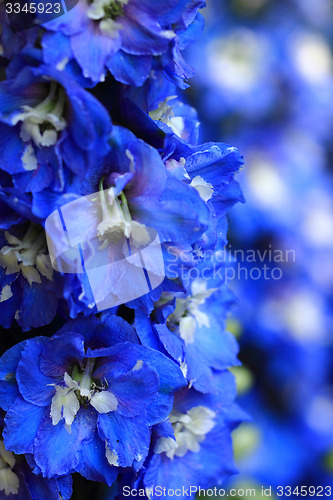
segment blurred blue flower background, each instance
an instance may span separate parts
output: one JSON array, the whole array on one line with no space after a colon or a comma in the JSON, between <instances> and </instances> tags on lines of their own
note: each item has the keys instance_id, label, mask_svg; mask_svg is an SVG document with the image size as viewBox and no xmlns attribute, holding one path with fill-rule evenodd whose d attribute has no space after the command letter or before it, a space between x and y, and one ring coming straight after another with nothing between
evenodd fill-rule
<instances>
[{"instance_id":1,"label":"blurred blue flower background","mask_svg":"<svg viewBox=\"0 0 333 500\"><path fill-rule=\"evenodd\" d=\"M245 158L245 168L238 177L246 199L246 205L236 205L229 215L230 224L228 249L236 261L231 287L239 298L239 304L234 310L229 325L240 341L240 358L244 366L234 368L240 393L239 402L253 419L234 431L236 458L241 473L230 482L230 487L272 487L273 495L278 486L292 487L333 485L333 392L332 364L333 218L332 138L333 128L333 56L332 52L333 4L328 0L278 0L211 0L205 10L206 28L200 43L189 49L188 59L197 71L187 95L190 103L198 108L203 139L216 140L220 138L238 147ZM288 490L278 490L288 497Z\"/></svg>"}]
</instances>

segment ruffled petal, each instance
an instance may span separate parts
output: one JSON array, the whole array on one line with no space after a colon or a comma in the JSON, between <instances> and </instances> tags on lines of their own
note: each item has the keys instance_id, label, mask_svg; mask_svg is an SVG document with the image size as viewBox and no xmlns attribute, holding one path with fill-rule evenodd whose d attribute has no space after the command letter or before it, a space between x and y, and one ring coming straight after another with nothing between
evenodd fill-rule
<instances>
[{"instance_id":1,"label":"ruffled petal","mask_svg":"<svg viewBox=\"0 0 333 500\"><path fill-rule=\"evenodd\" d=\"M83 359L85 354L84 345L84 339L81 335L72 333L72 334L55 335L46 343L40 355L39 362L40 369L43 374L50 377L63 376L65 372L70 373L75 363L80 363Z\"/></svg>"},{"instance_id":2,"label":"ruffled petal","mask_svg":"<svg viewBox=\"0 0 333 500\"><path fill-rule=\"evenodd\" d=\"M97 417L95 412L81 408L68 431L63 420L54 426L49 414L45 415L38 430L34 443L35 450L34 453L35 461L40 468L43 476L49 478L55 476L68 474L78 466L80 457L80 450L83 442L92 440Z\"/></svg>"},{"instance_id":3,"label":"ruffled petal","mask_svg":"<svg viewBox=\"0 0 333 500\"><path fill-rule=\"evenodd\" d=\"M156 370L159 378L160 387L158 396L147 408L147 421L150 425L158 423L164 420L168 416L172 409L173 401L173 393L188 384L187 383L178 365L173 361L161 353L147 347L139 345L135 345L125 342L107 350L106 354L108 357L101 361L99 366L94 373L97 379L101 380L108 374L110 369L108 365L115 362L125 365L129 370L133 369L139 360L145 362Z\"/></svg>"},{"instance_id":4,"label":"ruffled petal","mask_svg":"<svg viewBox=\"0 0 333 500\"><path fill-rule=\"evenodd\" d=\"M108 59L107 64L110 71L116 80L127 85L131 85L137 87L142 85L148 77L150 73L152 64L152 56L135 56L119 50L119 51Z\"/></svg>"},{"instance_id":5,"label":"ruffled petal","mask_svg":"<svg viewBox=\"0 0 333 500\"><path fill-rule=\"evenodd\" d=\"M19 395L18 387L15 376L16 370L23 350L27 343L26 340L17 344L4 353L0 359L0 405L3 410L7 411L11 405Z\"/></svg>"},{"instance_id":6,"label":"ruffled petal","mask_svg":"<svg viewBox=\"0 0 333 500\"><path fill-rule=\"evenodd\" d=\"M150 429L146 426L144 413L136 417L131 418L127 418L116 412L98 415L98 431L101 438L107 441L108 451L108 457L112 456L113 465L124 467L128 467L132 466L134 461L141 463L147 455L149 450L150 436Z\"/></svg>"},{"instance_id":7,"label":"ruffled petal","mask_svg":"<svg viewBox=\"0 0 333 500\"><path fill-rule=\"evenodd\" d=\"M39 426L45 414L47 415L48 409L44 407L36 406L26 402L22 397L18 397L9 409L5 418L5 427L3 433L4 441L6 448L18 454L33 453L33 443Z\"/></svg>"},{"instance_id":8,"label":"ruffled petal","mask_svg":"<svg viewBox=\"0 0 333 500\"><path fill-rule=\"evenodd\" d=\"M107 375L106 377L109 383L109 388L115 396L118 402L117 411L120 414L127 417L132 417L140 414L152 401L158 397L159 383L157 372L144 362L139 360L133 370L129 372L115 376L110 375L110 379Z\"/></svg>"},{"instance_id":9,"label":"ruffled petal","mask_svg":"<svg viewBox=\"0 0 333 500\"><path fill-rule=\"evenodd\" d=\"M101 440L96 429L93 439L88 443L83 443L80 453L80 459L79 464L76 469L81 475L92 481L100 481L106 483L109 487L114 482L117 476L117 471L116 467L110 465L106 457L106 447L105 442Z\"/></svg>"},{"instance_id":10,"label":"ruffled petal","mask_svg":"<svg viewBox=\"0 0 333 500\"><path fill-rule=\"evenodd\" d=\"M46 337L38 337L28 340L22 352L21 358L18 364L16 375L20 393L26 401L38 406L46 406L50 404L55 391L54 384L58 382L57 378L45 376L40 370L38 360L44 346L50 340Z\"/></svg>"}]
</instances>

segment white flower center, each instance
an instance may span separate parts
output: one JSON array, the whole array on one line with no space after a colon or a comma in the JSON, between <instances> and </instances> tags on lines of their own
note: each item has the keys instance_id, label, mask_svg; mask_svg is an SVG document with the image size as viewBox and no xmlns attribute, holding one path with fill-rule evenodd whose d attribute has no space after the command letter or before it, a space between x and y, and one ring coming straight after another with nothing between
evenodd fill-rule
<instances>
[{"instance_id":1,"label":"white flower center","mask_svg":"<svg viewBox=\"0 0 333 500\"><path fill-rule=\"evenodd\" d=\"M195 452L199 452L200 448L200 443L204 441L208 433L214 428L216 413L208 408L203 406L192 407L185 415L175 410L169 415L169 419L172 425L174 431L175 441L171 438L160 438L156 443L154 453L166 453L167 457L171 459L175 456L182 457L186 455L188 451Z\"/></svg>"},{"instance_id":2,"label":"white flower center","mask_svg":"<svg viewBox=\"0 0 333 500\"><path fill-rule=\"evenodd\" d=\"M179 326L179 334L186 344L193 343L195 332L198 326L210 326L209 318L207 314L201 311L199 307L205 303L206 299L210 297L217 289L207 289L207 282L201 278L193 281L191 288L191 295L185 298L176 298L176 307L172 314L168 317L167 322L170 329L174 330Z\"/></svg>"},{"instance_id":3,"label":"white flower center","mask_svg":"<svg viewBox=\"0 0 333 500\"><path fill-rule=\"evenodd\" d=\"M128 3L128 0L93 0L90 4L88 8L87 13L88 17L93 20L99 22L99 27L103 34L108 37L115 40L118 36L120 30L124 28L121 23L117 22L117 19L123 15L123 10L124 6Z\"/></svg>"},{"instance_id":4,"label":"white flower center","mask_svg":"<svg viewBox=\"0 0 333 500\"><path fill-rule=\"evenodd\" d=\"M20 135L24 142L33 141L37 147L47 147L55 145L58 139L58 133L65 128L67 124L64 118L62 117L65 104L65 93L56 82L51 82L50 92L46 98L41 103L34 107L26 105L22 106L22 112L16 115L13 121L13 126L22 121ZM32 170L35 159L31 158L32 151L28 150L23 154L28 156L28 160L23 159L28 169Z\"/></svg>"},{"instance_id":5,"label":"white flower center","mask_svg":"<svg viewBox=\"0 0 333 500\"><path fill-rule=\"evenodd\" d=\"M52 280L52 267L49 255L46 252L46 241L45 232L43 228L33 223L30 223L28 230L22 240L6 231L5 236L9 244L8 246L4 246L0 251L0 266L6 269L6 275L17 273L21 271L24 277L29 281L30 285L34 282L41 284L41 275L45 276L47 279ZM0 302L6 300L12 296L9 290L3 289L1 293Z\"/></svg>"},{"instance_id":6,"label":"white flower center","mask_svg":"<svg viewBox=\"0 0 333 500\"><path fill-rule=\"evenodd\" d=\"M101 180L100 189L100 203L102 215L102 220L97 227L98 236L103 242L102 248L105 248L108 244L110 239L117 241L121 238L124 237L133 241L134 245L138 246L147 245L150 241L150 237L148 232L144 225L132 220L125 194L122 191L119 196L115 196L115 188L112 187L107 190L103 190Z\"/></svg>"},{"instance_id":7,"label":"white flower center","mask_svg":"<svg viewBox=\"0 0 333 500\"><path fill-rule=\"evenodd\" d=\"M173 106L168 104L169 101L174 99L178 96L169 96L163 101L161 101L156 109L149 112L150 117L154 120L163 122L164 123L171 128L172 131L179 137L181 137L185 127L184 119L180 116L175 116L173 109Z\"/></svg>"},{"instance_id":8,"label":"white flower center","mask_svg":"<svg viewBox=\"0 0 333 500\"><path fill-rule=\"evenodd\" d=\"M4 444L2 440L0 440L0 491L4 491L6 496L11 495L17 495L19 490L19 477L11 470L15 465L15 458L13 453L6 450Z\"/></svg>"},{"instance_id":9,"label":"white flower center","mask_svg":"<svg viewBox=\"0 0 333 500\"><path fill-rule=\"evenodd\" d=\"M116 410L118 403L116 397L104 387L97 387L92 378L92 373L95 363L95 359L88 359L83 372L80 372L76 366L72 374L76 380L66 373L64 376L64 386L55 385L56 392L52 399L51 406L50 415L52 419L52 424L57 425L60 420L64 419L66 428L70 434L72 424L81 404L85 405L89 403L95 408L98 413L107 413Z\"/></svg>"}]
</instances>

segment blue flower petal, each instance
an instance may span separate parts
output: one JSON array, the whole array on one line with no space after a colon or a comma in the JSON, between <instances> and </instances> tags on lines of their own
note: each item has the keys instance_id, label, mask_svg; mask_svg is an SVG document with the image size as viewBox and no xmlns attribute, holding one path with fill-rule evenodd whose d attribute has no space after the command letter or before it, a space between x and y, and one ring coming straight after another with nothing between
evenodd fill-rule
<instances>
[{"instance_id":1,"label":"blue flower petal","mask_svg":"<svg viewBox=\"0 0 333 500\"><path fill-rule=\"evenodd\" d=\"M0 229L4 229L7 230L13 225L18 224L24 221L24 218L19 214L13 211L7 204L2 201L0 201ZM2 172L0 170L0 184L2 183L1 180L1 176ZM2 174L6 175L4 172ZM1 273L1 268L0 271Z\"/></svg>"},{"instance_id":2,"label":"blue flower petal","mask_svg":"<svg viewBox=\"0 0 333 500\"><path fill-rule=\"evenodd\" d=\"M138 55L159 55L166 51L170 42L170 38L166 36L157 21L152 16L142 10L141 6L137 7L133 4L129 3L125 8L125 12L131 10L131 12L127 12L127 16L122 18L121 23L123 27L122 34L122 49L129 54Z\"/></svg>"},{"instance_id":3,"label":"blue flower petal","mask_svg":"<svg viewBox=\"0 0 333 500\"><path fill-rule=\"evenodd\" d=\"M58 478L57 480L59 489L63 500L70 500L71 497L73 492L72 478L71 474L67 476L63 476Z\"/></svg>"},{"instance_id":4,"label":"blue flower petal","mask_svg":"<svg viewBox=\"0 0 333 500\"><path fill-rule=\"evenodd\" d=\"M163 345L167 352L178 362L182 362L184 357L184 348L182 340L170 331L166 324L156 324L154 326Z\"/></svg>"},{"instance_id":5,"label":"blue flower petal","mask_svg":"<svg viewBox=\"0 0 333 500\"><path fill-rule=\"evenodd\" d=\"M71 426L71 432L66 431L64 419L54 426L49 414L45 415L39 427L34 443L35 450L34 453L35 461L40 468L44 477L48 478L60 475L65 475L76 469L79 463L80 455L80 450L83 442L92 440L97 418L96 412L81 408L77 414Z\"/></svg>"},{"instance_id":6,"label":"blue flower petal","mask_svg":"<svg viewBox=\"0 0 333 500\"><path fill-rule=\"evenodd\" d=\"M113 53L119 49L120 45L120 39L113 39L102 34L97 23L90 22L87 26L85 30L71 37L71 48L76 59L83 71L85 77L91 78L93 81L98 82L102 81L106 72L105 67L106 62L111 53Z\"/></svg>"},{"instance_id":7,"label":"blue flower petal","mask_svg":"<svg viewBox=\"0 0 333 500\"><path fill-rule=\"evenodd\" d=\"M131 212L135 220L152 227L156 229L161 242L168 241L173 241L191 243L197 240L209 223L209 212L207 206L200 197L197 191L193 188L174 178L169 177L167 186L160 198L144 197L137 197L131 200Z\"/></svg>"},{"instance_id":8,"label":"blue flower petal","mask_svg":"<svg viewBox=\"0 0 333 500\"><path fill-rule=\"evenodd\" d=\"M141 86L149 76L152 64L152 56L142 56L138 57L127 53L121 50L119 50L116 54L112 55L107 61L107 65L110 71L116 80L127 85L131 85L135 87Z\"/></svg>"},{"instance_id":9,"label":"blue flower petal","mask_svg":"<svg viewBox=\"0 0 333 500\"><path fill-rule=\"evenodd\" d=\"M120 414L127 417L132 417L138 415L157 397L159 388L159 381L157 372L145 363L138 361L138 365L132 371L125 373L117 373L115 376L112 372L105 375L109 383L109 389L116 397L118 402L117 411Z\"/></svg>"},{"instance_id":10,"label":"blue flower petal","mask_svg":"<svg viewBox=\"0 0 333 500\"><path fill-rule=\"evenodd\" d=\"M71 334L54 335L45 345L40 355L39 364L40 369L43 374L50 377L63 376L65 372L70 374L74 364L82 361L85 355L84 344L84 340L82 336L78 334L71 333Z\"/></svg>"},{"instance_id":11,"label":"blue flower petal","mask_svg":"<svg viewBox=\"0 0 333 500\"><path fill-rule=\"evenodd\" d=\"M86 11L87 7L85 2L79 2L74 9L69 10L64 16L60 16L44 24L46 30L50 30L56 32L61 32L67 35L71 35L85 30L87 22L89 22Z\"/></svg>"},{"instance_id":12,"label":"blue flower petal","mask_svg":"<svg viewBox=\"0 0 333 500\"><path fill-rule=\"evenodd\" d=\"M243 193L239 184L236 180L232 180L220 193L215 196L213 196L212 201L213 205L218 217L221 217L227 213L234 204L238 202L245 203L245 199Z\"/></svg>"},{"instance_id":13,"label":"blue flower petal","mask_svg":"<svg viewBox=\"0 0 333 500\"><path fill-rule=\"evenodd\" d=\"M33 500L59 500L59 488L57 480L53 479L45 480L42 476L38 476L28 471L25 476L25 479L29 487L30 492L32 496Z\"/></svg>"},{"instance_id":14,"label":"blue flower petal","mask_svg":"<svg viewBox=\"0 0 333 500\"><path fill-rule=\"evenodd\" d=\"M1 168L7 172L11 174L20 173L25 171L23 167L22 157L24 153L26 146L19 137L19 133L15 134L10 126L0 123L0 146Z\"/></svg>"},{"instance_id":15,"label":"blue flower petal","mask_svg":"<svg viewBox=\"0 0 333 500\"><path fill-rule=\"evenodd\" d=\"M116 457L118 466L123 467L128 467L132 466L134 461L142 462L147 455L149 450L150 436L150 431L145 422L146 417L143 411L141 415L132 418L128 418L121 415L117 411L104 414L100 414L98 418L98 431L101 439L106 440L110 451L114 453Z\"/></svg>"},{"instance_id":16,"label":"blue flower petal","mask_svg":"<svg viewBox=\"0 0 333 500\"><path fill-rule=\"evenodd\" d=\"M4 442L6 447L17 454L33 453L33 443L39 426L43 417L49 413L49 409L44 407L36 406L26 402L20 395L14 402L7 412L5 419L5 427L3 431Z\"/></svg>"},{"instance_id":17,"label":"blue flower petal","mask_svg":"<svg viewBox=\"0 0 333 500\"><path fill-rule=\"evenodd\" d=\"M147 409L147 422L151 425L158 423L166 418L172 410L173 400L173 393L188 384L187 383L178 365L161 353L147 347L139 345L134 345L126 342L109 349L107 354L109 357L105 359L99 369L95 372L97 377L102 380L104 376L109 372L108 363L117 362L124 364L130 370L135 366L138 360L142 360L154 368L158 374L160 383L159 396Z\"/></svg>"},{"instance_id":18,"label":"blue flower petal","mask_svg":"<svg viewBox=\"0 0 333 500\"><path fill-rule=\"evenodd\" d=\"M36 283L30 284L24 279L21 303L17 320L23 331L27 331L34 327L39 327L49 324L53 319L56 313L58 304L58 297L53 289L48 289L47 278L42 277L42 284Z\"/></svg>"},{"instance_id":19,"label":"blue flower petal","mask_svg":"<svg viewBox=\"0 0 333 500\"><path fill-rule=\"evenodd\" d=\"M3 410L7 411L10 406L19 395L18 387L15 376L16 371L22 352L28 342L25 340L15 345L4 353L0 359L0 405Z\"/></svg>"},{"instance_id":20,"label":"blue flower petal","mask_svg":"<svg viewBox=\"0 0 333 500\"><path fill-rule=\"evenodd\" d=\"M16 377L21 395L28 402L38 406L45 406L49 405L54 394L55 393L54 384L58 382L57 378L45 376L40 370L38 360L44 346L49 340L47 337L36 337L36 338L28 340L26 345L22 352L16 373Z\"/></svg>"},{"instance_id":21,"label":"blue flower petal","mask_svg":"<svg viewBox=\"0 0 333 500\"><path fill-rule=\"evenodd\" d=\"M135 326L139 337L142 344L146 346L164 353L167 354L157 334L153 328L152 323L149 317L142 310L138 308L135 312Z\"/></svg>"},{"instance_id":22,"label":"blue flower petal","mask_svg":"<svg viewBox=\"0 0 333 500\"><path fill-rule=\"evenodd\" d=\"M193 178L198 175L202 177L207 182L211 183L214 187L215 192L217 193L233 180L234 174L238 172L243 165L243 160L238 151L237 148L221 143L208 143L197 147L194 153L186 159L186 168L191 178Z\"/></svg>"},{"instance_id":23,"label":"blue flower petal","mask_svg":"<svg viewBox=\"0 0 333 500\"><path fill-rule=\"evenodd\" d=\"M76 471L89 480L103 482L110 486L114 482L117 477L117 471L116 467L110 465L106 458L106 447L105 442L101 440L96 430L95 429L93 440L87 443L83 443L80 452L80 460L78 466L76 467Z\"/></svg>"}]
</instances>

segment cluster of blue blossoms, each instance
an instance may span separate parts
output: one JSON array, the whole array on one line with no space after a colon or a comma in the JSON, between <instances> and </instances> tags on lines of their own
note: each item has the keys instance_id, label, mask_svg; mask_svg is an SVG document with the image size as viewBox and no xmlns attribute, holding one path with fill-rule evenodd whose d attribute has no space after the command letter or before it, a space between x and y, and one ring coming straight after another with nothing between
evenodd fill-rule
<instances>
[{"instance_id":1,"label":"cluster of blue blossoms","mask_svg":"<svg viewBox=\"0 0 333 500\"><path fill-rule=\"evenodd\" d=\"M70 12L37 27L14 33L3 7L1 11L0 154L0 321L6 346L0 360L1 437L0 442L0 498L25 500L70 499L74 472L89 480L113 485L112 495L121 495L123 485L152 490L157 486L176 489L191 486L210 487L220 484L235 471L232 453L231 432L245 416L235 403L235 383L228 368L237 364L237 341L225 328L225 319L234 300L218 270L224 265L219 256L226 241L226 213L236 202L245 200L234 176L243 164L237 148L221 143L198 144L198 119L195 111L177 96L193 72L180 53L200 35L203 27L202 0L82 0ZM152 227L158 234L164 258L165 278L159 286L139 298L104 311L97 310L86 273L66 275L52 268L45 232L45 221L52 212L83 196L109 191L116 193L119 215L117 221L106 198L97 226L126 236L137 227ZM84 232L82 217L75 219L77 233ZM119 286L136 288L136 282L124 279ZM108 277L99 276L101 288ZM112 240L103 239L103 245L112 245ZM204 257L208 251L211 258L209 265Z\"/></svg>"}]
</instances>

